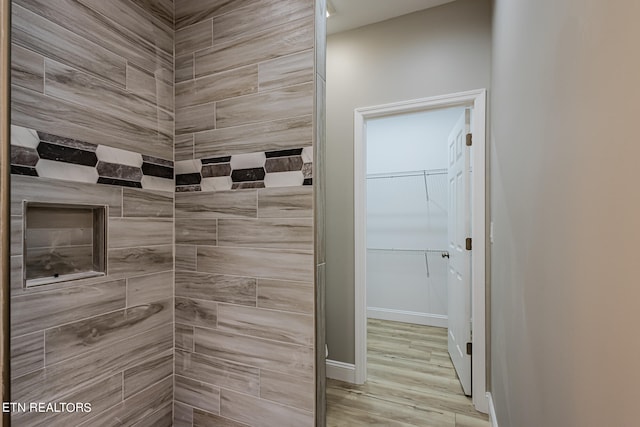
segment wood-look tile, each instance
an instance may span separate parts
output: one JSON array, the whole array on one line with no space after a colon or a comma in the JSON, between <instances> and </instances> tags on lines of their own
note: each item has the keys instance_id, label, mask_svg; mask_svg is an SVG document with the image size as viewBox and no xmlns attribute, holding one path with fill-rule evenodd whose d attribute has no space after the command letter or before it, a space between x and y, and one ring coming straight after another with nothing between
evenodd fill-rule
<instances>
[{"instance_id":1,"label":"wood-look tile","mask_svg":"<svg viewBox=\"0 0 640 427\"><path fill-rule=\"evenodd\" d=\"M247 395L223 389L220 398L220 415L258 427L269 427L273 426L286 427L295 427L314 426L314 421L313 414L310 412L292 408L260 399Z\"/></svg>"},{"instance_id":2,"label":"wood-look tile","mask_svg":"<svg viewBox=\"0 0 640 427\"><path fill-rule=\"evenodd\" d=\"M181 324L176 322L175 325L175 347L184 350L193 351L194 332L194 328L193 326Z\"/></svg>"},{"instance_id":3,"label":"wood-look tile","mask_svg":"<svg viewBox=\"0 0 640 427\"><path fill-rule=\"evenodd\" d=\"M222 427L248 427L247 424L237 422L221 416L216 414L212 414L198 409L193 409L193 427L207 427L211 426Z\"/></svg>"},{"instance_id":4,"label":"wood-look tile","mask_svg":"<svg viewBox=\"0 0 640 427\"><path fill-rule=\"evenodd\" d=\"M212 20L208 19L194 24L175 31L175 50L181 54L186 54L206 48L211 47L213 43L212 39L213 37Z\"/></svg>"},{"instance_id":5,"label":"wood-look tile","mask_svg":"<svg viewBox=\"0 0 640 427\"><path fill-rule=\"evenodd\" d=\"M175 119L175 129L176 135L185 134L213 129L215 128L215 103L209 103L190 107L185 107L177 108Z\"/></svg>"},{"instance_id":6,"label":"wood-look tile","mask_svg":"<svg viewBox=\"0 0 640 427\"><path fill-rule=\"evenodd\" d=\"M89 351L97 349L107 349L119 341L151 330L159 326L173 321L172 300L166 300L133 307L116 311L67 324L63 326L46 330L45 335L46 361L47 365L53 364Z\"/></svg>"},{"instance_id":7,"label":"wood-look tile","mask_svg":"<svg viewBox=\"0 0 640 427\"><path fill-rule=\"evenodd\" d=\"M218 246L292 249L313 250L313 219L307 218L269 219L218 219Z\"/></svg>"},{"instance_id":8,"label":"wood-look tile","mask_svg":"<svg viewBox=\"0 0 640 427\"><path fill-rule=\"evenodd\" d=\"M144 362L139 365L123 371L123 387L125 399L139 392L161 380L173 374L173 368L174 364L173 351L168 351L150 360Z\"/></svg>"},{"instance_id":9,"label":"wood-look tile","mask_svg":"<svg viewBox=\"0 0 640 427\"><path fill-rule=\"evenodd\" d=\"M173 289L174 275L173 270L169 271L140 276L132 277L127 278L127 286L126 295L128 307L132 307L137 305L149 303L173 297Z\"/></svg>"},{"instance_id":10,"label":"wood-look tile","mask_svg":"<svg viewBox=\"0 0 640 427\"><path fill-rule=\"evenodd\" d=\"M110 217L120 217L122 210L122 204L121 189L115 187L63 181L47 181L35 177L17 176L13 175L12 180L11 215L22 215L23 205L24 200L31 201L60 203L83 204L108 205Z\"/></svg>"},{"instance_id":11,"label":"wood-look tile","mask_svg":"<svg viewBox=\"0 0 640 427\"><path fill-rule=\"evenodd\" d=\"M176 135L174 142L175 149L174 152L176 161L187 160L194 159L194 138L193 134L186 134L182 135Z\"/></svg>"},{"instance_id":12,"label":"wood-look tile","mask_svg":"<svg viewBox=\"0 0 640 427\"><path fill-rule=\"evenodd\" d=\"M176 374L186 377L203 380L209 383L220 387L239 391L257 396L259 394L260 374L260 369L219 359L192 352L177 350L176 355L175 364Z\"/></svg>"},{"instance_id":13,"label":"wood-look tile","mask_svg":"<svg viewBox=\"0 0 640 427\"><path fill-rule=\"evenodd\" d=\"M175 241L179 244L198 244L215 246L217 243L217 220L213 219L206 219L194 220L183 218L175 219Z\"/></svg>"},{"instance_id":14,"label":"wood-look tile","mask_svg":"<svg viewBox=\"0 0 640 427\"><path fill-rule=\"evenodd\" d=\"M30 36L36 44L44 37L46 43L41 46L43 55L68 65L108 78L109 67L103 67L100 61L93 63L92 59L104 52L119 61L128 60L152 73L163 70L163 77L168 84L172 82L173 59L171 53L158 49L154 43L146 43L133 33L120 25L121 19L112 20L74 0L16 0L19 5L51 21L46 23L46 30L42 35L36 34ZM124 87L124 69L118 70L118 82ZM34 27L40 27L40 22L31 22ZM64 44L69 38L72 44ZM90 56L84 56L87 51ZM50 35L51 39L45 39Z\"/></svg>"},{"instance_id":15,"label":"wood-look tile","mask_svg":"<svg viewBox=\"0 0 640 427\"><path fill-rule=\"evenodd\" d=\"M176 218L188 218L192 220L219 218L255 218L257 214L256 212L257 196L256 190L243 190L241 191L225 191L209 193L194 192L188 193L176 193L175 198L175 214Z\"/></svg>"},{"instance_id":16,"label":"wood-look tile","mask_svg":"<svg viewBox=\"0 0 640 427\"><path fill-rule=\"evenodd\" d=\"M195 158L217 157L238 154L266 151L276 151L312 145L312 124L311 115L275 121L251 124L236 127L217 129L195 134Z\"/></svg>"},{"instance_id":17,"label":"wood-look tile","mask_svg":"<svg viewBox=\"0 0 640 427\"><path fill-rule=\"evenodd\" d=\"M314 292L313 283L292 282L266 279L259 279L257 289L258 298L257 303L257 307L308 314L312 314L314 309Z\"/></svg>"},{"instance_id":18,"label":"wood-look tile","mask_svg":"<svg viewBox=\"0 0 640 427\"><path fill-rule=\"evenodd\" d=\"M253 7L232 10L228 13L213 18L213 40L214 44L225 43L237 38L264 31L269 30L275 31L278 26L303 18L307 18L312 16L314 12L314 0L296 0L285 2L278 0L261 0L258 4Z\"/></svg>"},{"instance_id":19,"label":"wood-look tile","mask_svg":"<svg viewBox=\"0 0 640 427\"><path fill-rule=\"evenodd\" d=\"M258 90L258 65L251 65L229 71L223 72L176 84L175 90L176 104L178 108L203 104L243 95L254 93Z\"/></svg>"},{"instance_id":20,"label":"wood-look tile","mask_svg":"<svg viewBox=\"0 0 640 427\"><path fill-rule=\"evenodd\" d=\"M11 80L13 84L27 88L38 92L43 93L44 89L44 57L38 54L13 43L11 53Z\"/></svg>"},{"instance_id":21,"label":"wood-look tile","mask_svg":"<svg viewBox=\"0 0 640 427\"><path fill-rule=\"evenodd\" d=\"M269 400L287 405L296 408L312 412L315 404L315 395L314 382L301 380L299 377L262 369L260 372L260 397Z\"/></svg>"},{"instance_id":22,"label":"wood-look tile","mask_svg":"<svg viewBox=\"0 0 640 427\"><path fill-rule=\"evenodd\" d=\"M254 337L233 334L216 330L195 327L195 352L209 356L252 366L301 376L309 380L313 378L314 353L311 347L302 346L272 341Z\"/></svg>"},{"instance_id":23,"label":"wood-look tile","mask_svg":"<svg viewBox=\"0 0 640 427\"><path fill-rule=\"evenodd\" d=\"M84 245L84 246L41 248L28 250L25 258L25 277L27 280L46 277L51 277L57 274L61 276L68 274L90 271L93 269L92 245Z\"/></svg>"},{"instance_id":24,"label":"wood-look tile","mask_svg":"<svg viewBox=\"0 0 640 427\"><path fill-rule=\"evenodd\" d=\"M219 0L208 2L203 2L200 0L175 0L175 24L177 29L223 14L242 7L259 4L259 0Z\"/></svg>"},{"instance_id":25,"label":"wood-look tile","mask_svg":"<svg viewBox=\"0 0 640 427\"><path fill-rule=\"evenodd\" d=\"M313 189L309 186L301 187L266 188L258 190L258 218L313 218Z\"/></svg>"},{"instance_id":26,"label":"wood-look tile","mask_svg":"<svg viewBox=\"0 0 640 427\"><path fill-rule=\"evenodd\" d=\"M143 9L150 15L160 20L169 28L173 28L174 22L174 4L173 0L133 0L131 1Z\"/></svg>"},{"instance_id":27,"label":"wood-look tile","mask_svg":"<svg viewBox=\"0 0 640 427\"><path fill-rule=\"evenodd\" d=\"M106 349L96 349L60 363L47 366L43 369L16 378L12 383L12 397L19 401L52 401L57 397L69 393L94 382L97 376L124 371L152 358L165 351L170 351L173 347L173 332L170 325L164 325L156 329L115 343Z\"/></svg>"},{"instance_id":28,"label":"wood-look tile","mask_svg":"<svg viewBox=\"0 0 640 427\"><path fill-rule=\"evenodd\" d=\"M139 246L168 245L173 243L173 220L168 218L113 218L109 221L108 234L108 242L109 248L123 248Z\"/></svg>"},{"instance_id":29,"label":"wood-look tile","mask_svg":"<svg viewBox=\"0 0 640 427\"><path fill-rule=\"evenodd\" d=\"M172 26L167 26L159 19L133 4L133 2L125 0L113 0L106 2L99 0L77 0L82 4L110 19L128 32L134 44L147 44L155 47L172 56L174 47L173 30Z\"/></svg>"},{"instance_id":30,"label":"wood-look tile","mask_svg":"<svg viewBox=\"0 0 640 427\"><path fill-rule=\"evenodd\" d=\"M225 100L216 103L215 128L221 128L257 122L270 121L309 114L313 113L313 84L305 84L276 89L272 91Z\"/></svg>"},{"instance_id":31,"label":"wood-look tile","mask_svg":"<svg viewBox=\"0 0 640 427\"><path fill-rule=\"evenodd\" d=\"M175 267L176 271L196 271L196 262L197 254L195 245L181 245L175 244Z\"/></svg>"},{"instance_id":32,"label":"wood-look tile","mask_svg":"<svg viewBox=\"0 0 640 427\"><path fill-rule=\"evenodd\" d=\"M143 274L171 270L173 265L173 245L165 245L163 246L157 246L130 248L112 249L108 250L108 268L109 274Z\"/></svg>"},{"instance_id":33,"label":"wood-look tile","mask_svg":"<svg viewBox=\"0 0 640 427\"><path fill-rule=\"evenodd\" d=\"M180 297L175 297L175 320L186 325L199 326L210 328L215 328L217 323L217 303L211 301Z\"/></svg>"},{"instance_id":34,"label":"wood-look tile","mask_svg":"<svg viewBox=\"0 0 640 427\"><path fill-rule=\"evenodd\" d=\"M12 10L12 41L20 46L48 57L101 77L124 87L126 60L99 46L88 43L86 39L72 32L62 28L52 22L33 12L24 8L24 6L37 10L41 13L48 12L55 7L50 3L66 4L64 0L44 2L39 0L25 0L15 4ZM53 15L59 15L63 11L59 11ZM48 14L49 20L54 16ZM45 8L39 10L41 6Z\"/></svg>"},{"instance_id":35,"label":"wood-look tile","mask_svg":"<svg viewBox=\"0 0 640 427\"><path fill-rule=\"evenodd\" d=\"M71 322L88 317L124 308L125 304L125 280L119 280L90 286L80 286L25 295L16 296L11 299L11 316L12 320L11 327L12 336L17 336Z\"/></svg>"},{"instance_id":36,"label":"wood-look tile","mask_svg":"<svg viewBox=\"0 0 640 427\"><path fill-rule=\"evenodd\" d=\"M228 42L216 44L213 47L195 52L195 76L198 77L232 69L307 50L313 48L314 38L313 19L309 17L287 23L274 28L242 36Z\"/></svg>"},{"instance_id":37,"label":"wood-look tile","mask_svg":"<svg viewBox=\"0 0 640 427\"><path fill-rule=\"evenodd\" d=\"M275 59L265 62L259 64L259 90L263 91L288 86L305 83L313 81L314 74L313 51L306 51L300 53Z\"/></svg>"},{"instance_id":38,"label":"wood-look tile","mask_svg":"<svg viewBox=\"0 0 640 427\"><path fill-rule=\"evenodd\" d=\"M11 217L10 228L11 234L11 238L10 255L21 255L23 251L23 216L15 215Z\"/></svg>"},{"instance_id":39,"label":"wood-look tile","mask_svg":"<svg viewBox=\"0 0 640 427\"><path fill-rule=\"evenodd\" d=\"M295 344L312 346L314 338L314 320L312 316L250 307L243 307L232 305L218 304L217 330L223 331Z\"/></svg>"},{"instance_id":40,"label":"wood-look tile","mask_svg":"<svg viewBox=\"0 0 640 427\"><path fill-rule=\"evenodd\" d=\"M122 190L123 194L122 198L123 208L123 217L173 217L173 195L169 193L148 190L130 189L126 188Z\"/></svg>"},{"instance_id":41,"label":"wood-look tile","mask_svg":"<svg viewBox=\"0 0 640 427\"><path fill-rule=\"evenodd\" d=\"M45 58L45 90L47 95L67 101L89 107L136 126L158 132L159 138L170 139L172 135L159 133L158 114L157 107L149 103L142 98L127 91L106 83L85 73L50 60Z\"/></svg>"},{"instance_id":42,"label":"wood-look tile","mask_svg":"<svg viewBox=\"0 0 640 427\"><path fill-rule=\"evenodd\" d=\"M173 417L174 415L173 423L174 427L192 427L194 423L194 409L191 407L174 401L174 406L173 408L174 412Z\"/></svg>"},{"instance_id":43,"label":"wood-look tile","mask_svg":"<svg viewBox=\"0 0 640 427\"><path fill-rule=\"evenodd\" d=\"M175 83L183 82L194 78L194 53L190 53L185 55L176 56L175 61Z\"/></svg>"},{"instance_id":44,"label":"wood-look tile","mask_svg":"<svg viewBox=\"0 0 640 427\"><path fill-rule=\"evenodd\" d=\"M228 276L224 275L193 272L176 271L175 280L175 295L185 297L252 306L256 306L256 279L236 276Z\"/></svg>"},{"instance_id":45,"label":"wood-look tile","mask_svg":"<svg viewBox=\"0 0 640 427\"><path fill-rule=\"evenodd\" d=\"M456 413L455 416L455 427L487 427L491 424L485 419L480 419L478 418Z\"/></svg>"},{"instance_id":46,"label":"wood-look tile","mask_svg":"<svg viewBox=\"0 0 640 427\"><path fill-rule=\"evenodd\" d=\"M10 265L11 269L10 274L10 283L12 295L20 292L23 288L23 258L20 254L19 256L10 256Z\"/></svg>"},{"instance_id":47,"label":"wood-look tile","mask_svg":"<svg viewBox=\"0 0 640 427\"><path fill-rule=\"evenodd\" d=\"M30 372L35 371L44 367L44 331L40 331L11 339L10 347L11 353L11 377L15 378Z\"/></svg>"},{"instance_id":48,"label":"wood-look tile","mask_svg":"<svg viewBox=\"0 0 640 427\"><path fill-rule=\"evenodd\" d=\"M173 86L157 78L154 74L127 63L126 85L126 89L136 95L152 104L169 111L174 111Z\"/></svg>"},{"instance_id":49,"label":"wood-look tile","mask_svg":"<svg viewBox=\"0 0 640 427\"><path fill-rule=\"evenodd\" d=\"M83 106L78 105L56 98L46 96L17 86L12 86L12 122L16 125L36 129L44 129L53 134L95 144L102 144L113 147L164 158L171 158L173 151L172 139L167 135L159 135L157 129L140 126L129 121ZM146 144L138 144L142 139Z\"/></svg>"},{"instance_id":50,"label":"wood-look tile","mask_svg":"<svg viewBox=\"0 0 640 427\"><path fill-rule=\"evenodd\" d=\"M173 427L173 402L168 402L161 408L155 412L145 417L141 420L132 425L132 427Z\"/></svg>"},{"instance_id":51,"label":"wood-look tile","mask_svg":"<svg viewBox=\"0 0 640 427\"><path fill-rule=\"evenodd\" d=\"M185 403L197 408L203 409L209 412L219 413L220 407L220 389L216 386L199 381L177 375L175 375L175 384L174 397L176 401Z\"/></svg>"},{"instance_id":52,"label":"wood-look tile","mask_svg":"<svg viewBox=\"0 0 640 427\"><path fill-rule=\"evenodd\" d=\"M173 397L173 378L171 377L159 382L139 393L125 400L102 414L90 419L78 427L100 427L123 426L134 425L151 417L154 413L163 408L171 402Z\"/></svg>"},{"instance_id":53,"label":"wood-look tile","mask_svg":"<svg viewBox=\"0 0 640 427\"><path fill-rule=\"evenodd\" d=\"M103 413L111 407L122 401L122 374L118 373L105 379L99 380L91 384L61 398L59 401L64 402L82 402L91 404L91 412L30 412L12 415L12 421L13 425L20 425L38 427L63 427L71 425L77 425L86 420L98 414Z\"/></svg>"},{"instance_id":54,"label":"wood-look tile","mask_svg":"<svg viewBox=\"0 0 640 427\"><path fill-rule=\"evenodd\" d=\"M226 247L198 247L197 254L197 271L202 272L277 279L308 282L313 281L313 251L269 249L234 248Z\"/></svg>"}]
</instances>

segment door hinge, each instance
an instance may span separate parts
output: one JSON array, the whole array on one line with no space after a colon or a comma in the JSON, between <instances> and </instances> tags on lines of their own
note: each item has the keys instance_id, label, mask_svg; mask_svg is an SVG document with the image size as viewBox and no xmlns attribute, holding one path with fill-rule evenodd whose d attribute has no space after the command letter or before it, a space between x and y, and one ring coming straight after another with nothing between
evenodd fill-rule
<instances>
[{"instance_id":1,"label":"door hinge","mask_svg":"<svg viewBox=\"0 0 640 427\"><path fill-rule=\"evenodd\" d=\"M467 342L466 345L466 354L468 355L472 355L472 342Z\"/></svg>"},{"instance_id":2,"label":"door hinge","mask_svg":"<svg viewBox=\"0 0 640 427\"><path fill-rule=\"evenodd\" d=\"M466 136L466 146L472 146L472 135L471 133L467 133Z\"/></svg>"},{"instance_id":3,"label":"door hinge","mask_svg":"<svg viewBox=\"0 0 640 427\"><path fill-rule=\"evenodd\" d=\"M472 249L472 238L466 238L465 241L465 246L466 250L471 251Z\"/></svg>"}]
</instances>

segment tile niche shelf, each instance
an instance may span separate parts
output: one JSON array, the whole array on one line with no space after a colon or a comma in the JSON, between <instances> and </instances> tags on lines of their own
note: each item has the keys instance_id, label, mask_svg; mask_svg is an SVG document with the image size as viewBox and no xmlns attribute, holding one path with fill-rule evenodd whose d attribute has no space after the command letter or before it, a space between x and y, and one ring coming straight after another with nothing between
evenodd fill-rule
<instances>
[{"instance_id":1,"label":"tile niche shelf","mask_svg":"<svg viewBox=\"0 0 640 427\"><path fill-rule=\"evenodd\" d=\"M24 288L106 275L107 270L106 259L106 246L108 207L101 205L90 205L47 203L24 201L23 243L25 263L23 273Z\"/></svg>"}]
</instances>

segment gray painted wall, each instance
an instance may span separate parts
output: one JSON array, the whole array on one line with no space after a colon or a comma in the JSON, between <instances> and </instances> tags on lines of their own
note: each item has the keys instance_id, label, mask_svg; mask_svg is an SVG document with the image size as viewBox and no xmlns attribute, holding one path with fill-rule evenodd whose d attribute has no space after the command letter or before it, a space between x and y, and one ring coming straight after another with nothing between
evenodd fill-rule
<instances>
[{"instance_id":1,"label":"gray painted wall","mask_svg":"<svg viewBox=\"0 0 640 427\"><path fill-rule=\"evenodd\" d=\"M354 315L353 136L353 112L355 108L488 87L490 83L491 22L491 6L489 0L460 0L442 6L358 29L329 36L327 44L327 201L326 206L327 214L327 277L326 281L327 303L326 311L327 337L330 359L350 363L354 362Z\"/></svg>"},{"instance_id":2,"label":"gray painted wall","mask_svg":"<svg viewBox=\"0 0 640 427\"><path fill-rule=\"evenodd\" d=\"M500 426L637 426L637 386L640 382L638 328L640 318L637 243L640 238L640 194L636 187L640 146L637 141L640 57L638 48L640 3L632 1L609 3L596 0L564 1L496 0L494 16L492 126L492 208L495 230L492 270L492 390Z\"/></svg>"}]
</instances>

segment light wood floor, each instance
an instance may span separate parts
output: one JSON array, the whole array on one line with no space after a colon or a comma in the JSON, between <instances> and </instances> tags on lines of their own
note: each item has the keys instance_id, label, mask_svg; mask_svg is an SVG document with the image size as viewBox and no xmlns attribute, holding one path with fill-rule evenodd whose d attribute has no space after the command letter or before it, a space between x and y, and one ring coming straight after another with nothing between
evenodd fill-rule
<instances>
[{"instance_id":1,"label":"light wood floor","mask_svg":"<svg viewBox=\"0 0 640 427\"><path fill-rule=\"evenodd\" d=\"M328 379L327 388L327 427L377 426L394 427L422 426L437 427L489 427L488 417L474 409L470 398L464 396L447 351L447 329L369 319L367 341L368 349L367 382L363 385L355 385Z\"/></svg>"}]
</instances>

